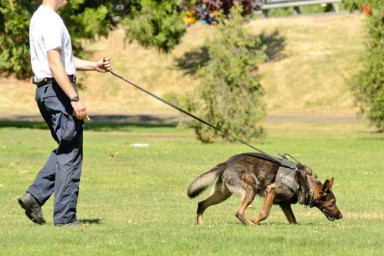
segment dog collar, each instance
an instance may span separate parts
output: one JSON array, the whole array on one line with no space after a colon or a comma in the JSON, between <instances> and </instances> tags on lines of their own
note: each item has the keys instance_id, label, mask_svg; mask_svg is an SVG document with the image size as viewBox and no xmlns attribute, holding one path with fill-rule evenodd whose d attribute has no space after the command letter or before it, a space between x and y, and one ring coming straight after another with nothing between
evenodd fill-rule
<instances>
[{"instance_id":1,"label":"dog collar","mask_svg":"<svg viewBox=\"0 0 384 256\"><path fill-rule=\"evenodd\" d=\"M313 207L313 200L314 202L313 198L315 186L311 180L309 176L310 175L306 175L308 183L309 191L309 192L306 197L305 204L306 205L310 205L308 206Z\"/></svg>"}]
</instances>

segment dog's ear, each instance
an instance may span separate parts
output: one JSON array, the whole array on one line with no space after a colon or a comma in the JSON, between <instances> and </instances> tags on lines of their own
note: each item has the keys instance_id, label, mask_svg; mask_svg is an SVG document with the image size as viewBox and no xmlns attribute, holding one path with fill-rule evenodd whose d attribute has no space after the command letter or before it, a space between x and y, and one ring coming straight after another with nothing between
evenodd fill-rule
<instances>
[{"instance_id":1,"label":"dog's ear","mask_svg":"<svg viewBox=\"0 0 384 256\"><path fill-rule=\"evenodd\" d=\"M325 192L331 190L332 187L334 182L334 178L333 177L329 180L326 180L323 186L323 191Z\"/></svg>"},{"instance_id":2,"label":"dog's ear","mask_svg":"<svg viewBox=\"0 0 384 256\"><path fill-rule=\"evenodd\" d=\"M313 194L313 199L316 200L320 198L323 194L324 192L323 187L324 187L319 181L318 184L316 184Z\"/></svg>"}]
</instances>

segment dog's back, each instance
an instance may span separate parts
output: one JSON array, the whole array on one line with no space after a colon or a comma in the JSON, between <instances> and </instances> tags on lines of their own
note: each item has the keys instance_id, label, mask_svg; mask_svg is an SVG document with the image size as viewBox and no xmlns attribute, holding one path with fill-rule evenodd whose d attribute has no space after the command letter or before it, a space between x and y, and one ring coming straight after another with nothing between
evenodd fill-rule
<instances>
[{"instance_id":1,"label":"dog's back","mask_svg":"<svg viewBox=\"0 0 384 256\"><path fill-rule=\"evenodd\" d=\"M252 186L257 193L261 195L263 192L266 186L274 181L279 165L276 163L260 157L260 154L250 154L241 154L233 156L225 162L219 164L207 172L202 174L193 181L189 187L187 193L190 198L194 198L201 193L212 184L216 179L216 190L221 188L224 183L224 190L227 189L232 193L240 195L244 195L241 189L244 182Z\"/></svg>"},{"instance_id":2,"label":"dog's back","mask_svg":"<svg viewBox=\"0 0 384 256\"><path fill-rule=\"evenodd\" d=\"M245 187L251 186L256 193L262 196L266 187L270 184L274 182L279 166L279 164L271 160L266 158L259 154L246 154L242 154L236 155L232 157L226 161L226 168L218 182L222 181L225 185L232 193L241 195L243 197L244 190L243 192L241 188L246 189Z\"/></svg>"}]
</instances>

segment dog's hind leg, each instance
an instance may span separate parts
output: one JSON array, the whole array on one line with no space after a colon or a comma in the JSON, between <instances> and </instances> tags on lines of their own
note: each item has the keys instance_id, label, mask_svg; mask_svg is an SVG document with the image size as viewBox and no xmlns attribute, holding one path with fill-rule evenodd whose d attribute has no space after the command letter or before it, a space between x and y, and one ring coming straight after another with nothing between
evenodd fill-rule
<instances>
[{"instance_id":1,"label":"dog's hind leg","mask_svg":"<svg viewBox=\"0 0 384 256\"><path fill-rule=\"evenodd\" d=\"M256 224L264 220L268 217L270 211L273 204L273 202L276 196L276 194L274 191L274 186L273 184L268 186L267 187L265 194L265 198L262 211L261 211L259 215L256 219L252 221L255 225Z\"/></svg>"},{"instance_id":2,"label":"dog's hind leg","mask_svg":"<svg viewBox=\"0 0 384 256\"><path fill-rule=\"evenodd\" d=\"M216 187L213 193L206 199L198 203L197 214L197 224L203 224L203 214L206 209L211 206L222 202L229 198L232 194L233 193L229 192L226 188L220 188L217 184Z\"/></svg>"},{"instance_id":3,"label":"dog's hind leg","mask_svg":"<svg viewBox=\"0 0 384 256\"><path fill-rule=\"evenodd\" d=\"M290 224L297 224L296 219L294 215L290 204L281 204L278 206L280 206L285 215L287 219Z\"/></svg>"}]
</instances>

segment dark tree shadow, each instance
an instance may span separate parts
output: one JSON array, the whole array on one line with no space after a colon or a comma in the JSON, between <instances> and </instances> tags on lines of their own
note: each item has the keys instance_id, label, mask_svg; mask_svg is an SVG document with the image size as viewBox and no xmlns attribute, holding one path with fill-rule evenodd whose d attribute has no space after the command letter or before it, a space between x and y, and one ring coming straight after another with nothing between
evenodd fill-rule
<instances>
[{"instance_id":1,"label":"dark tree shadow","mask_svg":"<svg viewBox=\"0 0 384 256\"><path fill-rule=\"evenodd\" d=\"M103 131L114 130L128 130L132 127L176 127L179 122L179 116L175 114L176 115L95 115L91 116L91 121L85 121L85 130ZM48 129L47 125L42 119L42 117L35 115L37 116L14 116L6 118L0 116L0 128L9 127L19 128L40 129Z\"/></svg>"},{"instance_id":2,"label":"dark tree shadow","mask_svg":"<svg viewBox=\"0 0 384 256\"><path fill-rule=\"evenodd\" d=\"M191 75L196 75L198 69L202 67L206 66L209 60L208 48L204 46L203 47L187 52L180 58L175 58L176 65L179 69L184 71L184 74ZM268 57L268 61L279 60L284 58L283 52L285 45L286 39L282 36L280 34L278 30L276 30L269 34L264 32L260 34L255 36L255 38L259 38L261 43L260 48L266 48L265 52Z\"/></svg>"},{"instance_id":3,"label":"dark tree shadow","mask_svg":"<svg viewBox=\"0 0 384 256\"><path fill-rule=\"evenodd\" d=\"M186 53L182 57L178 58L175 58L176 64L179 69L184 70L184 74L193 75L195 75L198 69L206 65L207 65L208 61L209 61L208 48L204 46L200 48Z\"/></svg>"},{"instance_id":4,"label":"dark tree shadow","mask_svg":"<svg viewBox=\"0 0 384 256\"><path fill-rule=\"evenodd\" d=\"M267 34L264 32L258 36L260 39L262 45L266 48L265 52L268 57L268 60L271 61L280 60L284 58L283 50L285 49L285 44L286 40L285 37L281 36L278 30L276 30L270 34Z\"/></svg>"}]
</instances>

